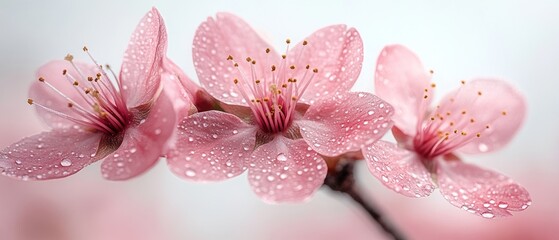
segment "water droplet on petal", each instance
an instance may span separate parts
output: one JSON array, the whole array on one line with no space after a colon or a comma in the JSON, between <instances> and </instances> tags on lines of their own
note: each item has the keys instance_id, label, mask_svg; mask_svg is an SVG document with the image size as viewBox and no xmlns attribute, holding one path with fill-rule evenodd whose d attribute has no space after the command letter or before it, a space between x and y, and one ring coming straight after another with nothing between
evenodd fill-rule
<instances>
[{"instance_id":1,"label":"water droplet on petal","mask_svg":"<svg viewBox=\"0 0 559 240\"><path fill-rule=\"evenodd\" d=\"M212 138L217 139L218 137L218 135L217 134L214 134L213 133Z\"/></svg>"},{"instance_id":2,"label":"water droplet on petal","mask_svg":"<svg viewBox=\"0 0 559 240\"><path fill-rule=\"evenodd\" d=\"M487 212L486 213L482 213L482 216L485 218L493 218L494 216L494 214Z\"/></svg>"},{"instance_id":3,"label":"water droplet on petal","mask_svg":"<svg viewBox=\"0 0 559 240\"><path fill-rule=\"evenodd\" d=\"M196 172L192 169L188 169L185 171L185 175L189 177L193 177L196 176Z\"/></svg>"},{"instance_id":4,"label":"water droplet on petal","mask_svg":"<svg viewBox=\"0 0 559 240\"><path fill-rule=\"evenodd\" d=\"M60 166L67 167L68 167L72 165L72 164L71 160L67 159L63 159L60 164L62 165Z\"/></svg>"},{"instance_id":5,"label":"water droplet on petal","mask_svg":"<svg viewBox=\"0 0 559 240\"><path fill-rule=\"evenodd\" d=\"M503 202L499 203L498 207L504 209L505 209L509 206L507 205L509 204Z\"/></svg>"},{"instance_id":6,"label":"water droplet on petal","mask_svg":"<svg viewBox=\"0 0 559 240\"><path fill-rule=\"evenodd\" d=\"M15 160L15 163L18 165L22 164L22 161L20 160Z\"/></svg>"},{"instance_id":7,"label":"water droplet on petal","mask_svg":"<svg viewBox=\"0 0 559 240\"><path fill-rule=\"evenodd\" d=\"M485 144L482 143L478 145L478 148L480 152L487 152L488 150L488 146Z\"/></svg>"},{"instance_id":8,"label":"water droplet on petal","mask_svg":"<svg viewBox=\"0 0 559 240\"><path fill-rule=\"evenodd\" d=\"M369 110L371 111L368 111L368 115L373 115L375 112L373 110Z\"/></svg>"},{"instance_id":9,"label":"water droplet on petal","mask_svg":"<svg viewBox=\"0 0 559 240\"><path fill-rule=\"evenodd\" d=\"M281 153L277 155L276 159L279 161L286 161L287 159L287 157L282 153Z\"/></svg>"},{"instance_id":10,"label":"water droplet on petal","mask_svg":"<svg viewBox=\"0 0 559 240\"><path fill-rule=\"evenodd\" d=\"M161 129L157 129L153 132L157 135L161 134L162 130L161 132Z\"/></svg>"},{"instance_id":11,"label":"water droplet on petal","mask_svg":"<svg viewBox=\"0 0 559 240\"><path fill-rule=\"evenodd\" d=\"M381 177L384 182L388 182L389 179L387 179L389 178L383 175L382 177Z\"/></svg>"},{"instance_id":12,"label":"water droplet on petal","mask_svg":"<svg viewBox=\"0 0 559 240\"><path fill-rule=\"evenodd\" d=\"M267 175L267 180L270 181L274 181L275 179L275 177L271 175L269 175L268 177Z\"/></svg>"},{"instance_id":13,"label":"water droplet on petal","mask_svg":"<svg viewBox=\"0 0 559 240\"><path fill-rule=\"evenodd\" d=\"M138 150L136 148L132 148L128 151L131 153L134 153Z\"/></svg>"}]
</instances>

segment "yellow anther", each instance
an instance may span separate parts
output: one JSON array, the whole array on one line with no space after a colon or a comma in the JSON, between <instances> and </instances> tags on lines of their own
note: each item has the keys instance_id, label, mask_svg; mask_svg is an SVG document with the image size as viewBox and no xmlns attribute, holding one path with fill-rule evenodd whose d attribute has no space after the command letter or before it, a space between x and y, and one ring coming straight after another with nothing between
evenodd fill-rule
<instances>
[{"instance_id":1,"label":"yellow anther","mask_svg":"<svg viewBox=\"0 0 559 240\"><path fill-rule=\"evenodd\" d=\"M292 65L291 64L290 69L294 70L296 68L294 67L296 66Z\"/></svg>"},{"instance_id":2,"label":"yellow anther","mask_svg":"<svg viewBox=\"0 0 559 240\"><path fill-rule=\"evenodd\" d=\"M456 134L458 133L458 130L456 130L452 131Z\"/></svg>"},{"instance_id":3,"label":"yellow anther","mask_svg":"<svg viewBox=\"0 0 559 240\"><path fill-rule=\"evenodd\" d=\"M482 134L478 133L476 135L478 138L482 136L480 135Z\"/></svg>"},{"instance_id":4,"label":"yellow anther","mask_svg":"<svg viewBox=\"0 0 559 240\"><path fill-rule=\"evenodd\" d=\"M434 70L430 69L432 70L429 70L430 75L431 74L434 74Z\"/></svg>"},{"instance_id":5,"label":"yellow anther","mask_svg":"<svg viewBox=\"0 0 559 240\"><path fill-rule=\"evenodd\" d=\"M39 77L38 80L39 82L43 82L46 80L42 77Z\"/></svg>"},{"instance_id":6,"label":"yellow anther","mask_svg":"<svg viewBox=\"0 0 559 240\"><path fill-rule=\"evenodd\" d=\"M27 103L30 105L34 104L33 103L33 99L29 99L31 98L27 99Z\"/></svg>"},{"instance_id":7,"label":"yellow anther","mask_svg":"<svg viewBox=\"0 0 559 240\"><path fill-rule=\"evenodd\" d=\"M480 91L478 91L478 95L481 96L482 94L482 92Z\"/></svg>"},{"instance_id":8,"label":"yellow anther","mask_svg":"<svg viewBox=\"0 0 559 240\"><path fill-rule=\"evenodd\" d=\"M446 115L449 116L451 115L451 112L446 112Z\"/></svg>"},{"instance_id":9,"label":"yellow anther","mask_svg":"<svg viewBox=\"0 0 559 240\"><path fill-rule=\"evenodd\" d=\"M309 69L310 67L310 65L306 65L306 67L304 68Z\"/></svg>"},{"instance_id":10,"label":"yellow anther","mask_svg":"<svg viewBox=\"0 0 559 240\"><path fill-rule=\"evenodd\" d=\"M270 52L270 49L268 48L266 48L265 52L268 53Z\"/></svg>"},{"instance_id":11,"label":"yellow anther","mask_svg":"<svg viewBox=\"0 0 559 240\"><path fill-rule=\"evenodd\" d=\"M465 85L464 84L467 82L465 80L461 80L461 84Z\"/></svg>"},{"instance_id":12,"label":"yellow anther","mask_svg":"<svg viewBox=\"0 0 559 240\"><path fill-rule=\"evenodd\" d=\"M468 134L466 132L462 131L461 134L462 136L466 136Z\"/></svg>"},{"instance_id":13,"label":"yellow anther","mask_svg":"<svg viewBox=\"0 0 559 240\"><path fill-rule=\"evenodd\" d=\"M454 126L454 122L451 121L449 124L450 126Z\"/></svg>"},{"instance_id":14,"label":"yellow anther","mask_svg":"<svg viewBox=\"0 0 559 240\"><path fill-rule=\"evenodd\" d=\"M83 49L84 52L87 52L88 50L87 46L84 46Z\"/></svg>"},{"instance_id":15,"label":"yellow anther","mask_svg":"<svg viewBox=\"0 0 559 240\"><path fill-rule=\"evenodd\" d=\"M486 125L486 129L489 129L491 127L488 125Z\"/></svg>"},{"instance_id":16,"label":"yellow anther","mask_svg":"<svg viewBox=\"0 0 559 240\"><path fill-rule=\"evenodd\" d=\"M316 68L314 68L313 71L314 73L318 73L318 69Z\"/></svg>"},{"instance_id":17,"label":"yellow anther","mask_svg":"<svg viewBox=\"0 0 559 240\"><path fill-rule=\"evenodd\" d=\"M283 83L285 84L282 84L282 88L287 88L287 84Z\"/></svg>"},{"instance_id":18,"label":"yellow anther","mask_svg":"<svg viewBox=\"0 0 559 240\"><path fill-rule=\"evenodd\" d=\"M286 39L286 43L289 44L291 43L291 41L288 37L288 39Z\"/></svg>"},{"instance_id":19,"label":"yellow anther","mask_svg":"<svg viewBox=\"0 0 559 240\"><path fill-rule=\"evenodd\" d=\"M293 96L292 97L291 99L294 101L297 101L297 97Z\"/></svg>"},{"instance_id":20,"label":"yellow anther","mask_svg":"<svg viewBox=\"0 0 559 240\"><path fill-rule=\"evenodd\" d=\"M66 105L70 108L74 107L73 106L73 103L70 102Z\"/></svg>"},{"instance_id":21,"label":"yellow anther","mask_svg":"<svg viewBox=\"0 0 559 240\"><path fill-rule=\"evenodd\" d=\"M473 119L472 117L470 120L471 123L474 123L475 121L474 117Z\"/></svg>"},{"instance_id":22,"label":"yellow anther","mask_svg":"<svg viewBox=\"0 0 559 240\"><path fill-rule=\"evenodd\" d=\"M428 95L424 95L424 99L427 99L428 97Z\"/></svg>"},{"instance_id":23,"label":"yellow anther","mask_svg":"<svg viewBox=\"0 0 559 240\"><path fill-rule=\"evenodd\" d=\"M464 115L467 113L467 112L465 110L460 113Z\"/></svg>"},{"instance_id":24,"label":"yellow anther","mask_svg":"<svg viewBox=\"0 0 559 240\"><path fill-rule=\"evenodd\" d=\"M63 69L62 74L65 75L67 74L67 70L65 69Z\"/></svg>"},{"instance_id":25,"label":"yellow anther","mask_svg":"<svg viewBox=\"0 0 559 240\"><path fill-rule=\"evenodd\" d=\"M228 55L227 60L233 60L233 57L230 55Z\"/></svg>"},{"instance_id":26,"label":"yellow anther","mask_svg":"<svg viewBox=\"0 0 559 240\"><path fill-rule=\"evenodd\" d=\"M307 40L304 40L302 44L304 46L308 44Z\"/></svg>"},{"instance_id":27,"label":"yellow anther","mask_svg":"<svg viewBox=\"0 0 559 240\"><path fill-rule=\"evenodd\" d=\"M234 67L238 67L239 66L238 63L234 63Z\"/></svg>"},{"instance_id":28,"label":"yellow anther","mask_svg":"<svg viewBox=\"0 0 559 240\"><path fill-rule=\"evenodd\" d=\"M74 86L78 86L80 84L76 81L74 81L73 84Z\"/></svg>"},{"instance_id":29,"label":"yellow anther","mask_svg":"<svg viewBox=\"0 0 559 240\"><path fill-rule=\"evenodd\" d=\"M92 80L93 82L93 77L90 76L86 79L91 82Z\"/></svg>"},{"instance_id":30,"label":"yellow anther","mask_svg":"<svg viewBox=\"0 0 559 240\"><path fill-rule=\"evenodd\" d=\"M282 57L282 59L286 59L286 55L284 54L280 57Z\"/></svg>"},{"instance_id":31,"label":"yellow anther","mask_svg":"<svg viewBox=\"0 0 559 240\"><path fill-rule=\"evenodd\" d=\"M429 118L433 121L435 120L435 117L433 117Z\"/></svg>"},{"instance_id":32,"label":"yellow anther","mask_svg":"<svg viewBox=\"0 0 559 240\"><path fill-rule=\"evenodd\" d=\"M253 60L249 57L247 57L246 60L247 62L251 62Z\"/></svg>"},{"instance_id":33,"label":"yellow anther","mask_svg":"<svg viewBox=\"0 0 559 240\"><path fill-rule=\"evenodd\" d=\"M426 88L425 87L424 92L428 92L428 89Z\"/></svg>"},{"instance_id":34,"label":"yellow anther","mask_svg":"<svg viewBox=\"0 0 559 240\"><path fill-rule=\"evenodd\" d=\"M67 54L64 58L64 60L71 62L73 59L73 55L69 54Z\"/></svg>"},{"instance_id":35,"label":"yellow anther","mask_svg":"<svg viewBox=\"0 0 559 240\"><path fill-rule=\"evenodd\" d=\"M253 59L251 63L254 65L256 64L256 61L254 60Z\"/></svg>"},{"instance_id":36,"label":"yellow anther","mask_svg":"<svg viewBox=\"0 0 559 240\"><path fill-rule=\"evenodd\" d=\"M236 79L233 80L234 84L238 84L239 80L238 82L238 79L234 78Z\"/></svg>"},{"instance_id":37,"label":"yellow anther","mask_svg":"<svg viewBox=\"0 0 559 240\"><path fill-rule=\"evenodd\" d=\"M504 110L501 114L504 116L508 115L507 114L506 110L505 112Z\"/></svg>"},{"instance_id":38,"label":"yellow anther","mask_svg":"<svg viewBox=\"0 0 559 240\"><path fill-rule=\"evenodd\" d=\"M274 65L271 66L271 71L275 71L276 70L276 66Z\"/></svg>"}]
</instances>

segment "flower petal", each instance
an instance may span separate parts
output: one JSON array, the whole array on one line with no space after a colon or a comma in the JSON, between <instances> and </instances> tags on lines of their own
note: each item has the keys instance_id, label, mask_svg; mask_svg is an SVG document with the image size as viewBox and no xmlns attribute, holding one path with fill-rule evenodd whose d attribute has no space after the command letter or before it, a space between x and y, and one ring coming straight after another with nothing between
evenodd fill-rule
<instances>
[{"instance_id":1,"label":"flower petal","mask_svg":"<svg viewBox=\"0 0 559 240\"><path fill-rule=\"evenodd\" d=\"M162 92L155 103L152 107L147 117L139 123L139 125L128 128L124 134L123 142L117 150L106 158L102 165L102 172L104 177L110 180L125 180L136 176L144 172L148 169L163 155L163 151L174 130L176 118L172 103L166 93Z\"/></svg>"},{"instance_id":2,"label":"flower petal","mask_svg":"<svg viewBox=\"0 0 559 240\"><path fill-rule=\"evenodd\" d=\"M367 146L363 148L363 153L366 160L369 171L387 187L403 195L410 197L422 197L429 196L435 188L431 180L431 175L421 162L421 158L413 152L400 148L395 144L380 140L373 144Z\"/></svg>"},{"instance_id":3,"label":"flower petal","mask_svg":"<svg viewBox=\"0 0 559 240\"><path fill-rule=\"evenodd\" d=\"M244 77L240 76L239 70L247 74L251 73L250 64L245 64L245 58L250 57L259 63L254 65L258 76L263 76L264 73L269 75L269 68L263 64L268 58L275 61L280 58L271 47L245 22L241 19L229 13L219 13L216 18L209 18L199 26L196 32L193 45L193 59L198 77L202 86L214 97L228 104L247 105L244 101L233 81L236 78L240 80ZM234 60L240 63L238 69L234 68L232 62L227 60L228 56L232 56ZM266 54L266 48L270 48L270 53Z\"/></svg>"},{"instance_id":4,"label":"flower petal","mask_svg":"<svg viewBox=\"0 0 559 240\"><path fill-rule=\"evenodd\" d=\"M83 168L99 159L95 155L102 135L77 129L55 129L49 132L45 132L29 137L23 139L18 142L11 145L0 152L0 171L4 175L25 180L42 180L66 177L75 173Z\"/></svg>"},{"instance_id":5,"label":"flower petal","mask_svg":"<svg viewBox=\"0 0 559 240\"><path fill-rule=\"evenodd\" d=\"M158 11L153 7L142 19L132 35L125 53L119 78L121 82L123 95L125 96L126 102L129 107L135 107L152 101L160 87L160 72L163 59L166 52L167 44L167 35L164 23Z\"/></svg>"},{"instance_id":6,"label":"flower petal","mask_svg":"<svg viewBox=\"0 0 559 240\"><path fill-rule=\"evenodd\" d=\"M361 71L363 58L363 44L360 36L356 29L352 28L348 29L345 25L336 25L323 28L315 32L306 39L307 45L300 43L289 52L288 56L289 66L293 65L297 66L294 78L302 80L306 71L305 66L309 64L311 70L317 67L318 73L313 79L300 100L301 102L311 104L318 98L328 96L340 92L345 92L350 90L357 79Z\"/></svg>"},{"instance_id":7,"label":"flower petal","mask_svg":"<svg viewBox=\"0 0 559 240\"><path fill-rule=\"evenodd\" d=\"M509 178L499 173L492 171L483 169L476 166L464 163L460 161L446 161L442 159L438 159L437 164L437 171L439 188L444 197L453 205L461 208L471 213L487 218L510 216L510 211L521 211L527 208L531 204L531 200L528 191Z\"/></svg>"},{"instance_id":8,"label":"flower petal","mask_svg":"<svg viewBox=\"0 0 559 240\"><path fill-rule=\"evenodd\" d=\"M299 126L304 139L314 150L323 155L330 156L336 156L346 152L360 150L362 146L369 144L381 138L390 128L392 123L390 119L393 113L393 108L387 103L372 94L371 93L347 93L319 100L314 104L309 107L302 120L296 122Z\"/></svg>"},{"instance_id":9,"label":"flower petal","mask_svg":"<svg viewBox=\"0 0 559 240\"><path fill-rule=\"evenodd\" d=\"M393 119L395 127L399 128L404 134L415 137L417 126L423 119L423 117L434 95L433 89L429 86L431 77L425 69L416 55L408 49L400 45L391 45L384 48L378 58L375 76L375 92L378 96L394 106L395 112ZM426 88L429 92L424 92Z\"/></svg>"},{"instance_id":10,"label":"flower petal","mask_svg":"<svg viewBox=\"0 0 559 240\"><path fill-rule=\"evenodd\" d=\"M35 77L44 79L44 82L37 81L33 82L29 90L29 98L35 102L60 113L68 115L78 119L84 119L68 107L69 100L63 96L65 96L73 100L75 103L85 107L90 105L79 95L83 91L82 87L73 85L74 80L70 79L70 76L82 83L88 82L80 77L81 75L75 69L70 62L62 60L52 61L40 67ZM72 127L77 125L73 122L65 119L59 115L39 107L35 107L39 116L50 126L54 128ZM83 63L75 60L74 63L80 70L84 77L93 76L98 72L98 68L94 65ZM62 95L48 86L47 84L51 85L64 95ZM66 76L62 73L66 69Z\"/></svg>"},{"instance_id":11,"label":"flower petal","mask_svg":"<svg viewBox=\"0 0 559 240\"><path fill-rule=\"evenodd\" d=\"M475 79L464 84L458 89L446 95L440 105L439 111L451 113L446 120L455 122L453 127L459 131L463 131L472 135L472 140L458 150L462 152L469 153L482 153L497 150L509 142L518 130L523 122L526 112L526 103L524 97L512 86L504 81L493 79ZM473 137L479 133L481 137Z\"/></svg>"},{"instance_id":12,"label":"flower petal","mask_svg":"<svg viewBox=\"0 0 559 240\"><path fill-rule=\"evenodd\" d=\"M310 198L317 189L323 184L327 171L326 162L301 139L297 140L292 140L282 137L276 137L274 140L259 147L252 154L248 178L253 191L263 200L270 203L283 202L300 202Z\"/></svg>"},{"instance_id":13,"label":"flower petal","mask_svg":"<svg viewBox=\"0 0 559 240\"><path fill-rule=\"evenodd\" d=\"M246 169L244 163L250 152L254 148L257 129L253 126L247 124L234 115L227 113L216 111L209 111L195 114L182 120L179 124L178 138L175 148L167 154L168 164L173 173L182 178L197 181L216 181L230 178L239 175Z\"/></svg>"}]
</instances>

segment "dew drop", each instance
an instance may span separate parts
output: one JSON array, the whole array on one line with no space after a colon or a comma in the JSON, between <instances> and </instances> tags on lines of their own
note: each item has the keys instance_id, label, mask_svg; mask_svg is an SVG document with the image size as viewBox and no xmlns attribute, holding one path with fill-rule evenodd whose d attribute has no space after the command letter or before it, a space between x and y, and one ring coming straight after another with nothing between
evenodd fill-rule
<instances>
[{"instance_id":1,"label":"dew drop","mask_svg":"<svg viewBox=\"0 0 559 240\"><path fill-rule=\"evenodd\" d=\"M191 142L195 141L194 140L194 138L192 137L188 137L188 141Z\"/></svg>"},{"instance_id":2,"label":"dew drop","mask_svg":"<svg viewBox=\"0 0 559 240\"><path fill-rule=\"evenodd\" d=\"M20 160L15 160L15 162L17 165L21 165L22 163L22 161Z\"/></svg>"},{"instance_id":3,"label":"dew drop","mask_svg":"<svg viewBox=\"0 0 559 240\"><path fill-rule=\"evenodd\" d=\"M161 132L161 129L157 129L153 132L157 135L161 134L162 130Z\"/></svg>"},{"instance_id":4,"label":"dew drop","mask_svg":"<svg viewBox=\"0 0 559 240\"><path fill-rule=\"evenodd\" d=\"M132 148L128 151L131 153L133 153L137 152L137 149L136 148Z\"/></svg>"},{"instance_id":5,"label":"dew drop","mask_svg":"<svg viewBox=\"0 0 559 240\"><path fill-rule=\"evenodd\" d=\"M233 132L232 130L233 134L238 134L238 130L233 130Z\"/></svg>"},{"instance_id":6,"label":"dew drop","mask_svg":"<svg viewBox=\"0 0 559 240\"><path fill-rule=\"evenodd\" d=\"M499 203L498 207L502 209L506 209L508 206L508 204L503 202Z\"/></svg>"},{"instance_id":7,"label":"dew drop","mask_svg":"<svg viewBox=\"0 0 559 240\"><path fill-rule=\"evenodd\" d=\"M478 145L478 148L480 152L487 152L488 150L488 146L485 144L482 143Z\"/></svg>"},{"instance_id":8,"label":"dew drop","mask_svg":"<svg viewBox=\"0 0 559 240\"><path fill-rule=\"evenodd\" d=\"M383 175L382 177L381 177L384 182L388 182L389 179L387 179L389 178Z\"/></svg>"},{"instance_id":9,"label":"dew drop","mask_svg":"<svg viewBox=\"0 0 559 240\"><path fill-rule=\"evenodd\" d=\"M72 165L72 164L71 160L67 159L63 159L60 164L62 165L60 166L67 167L68 167Z\"/></svg>"},{"instance_id":10,"label":"dew drop","mask_svg":"<svg viewBox=\"0 0 559 240\"><path fill-rule=\"evenodd\" d=\"M212 138L217 139L218 137L218 135L216 134L212 134Z\"/></svg>"},{"instance_id":11,"label":"dew drop","mask_svg":"<svg viewBox=\"0 0 559 240\"><path fill-rule=\"evenodd\" d=\"M494 218L494 214L487 212L486 213L482 213L482 216L485 218L489 218L487 219Z\"/></svg>"},{"instance_id":12,"label":"dew drop","mask_svg":"<svg viewBox=\"0 0 559 240\"><path fill-rule=\"evenodd\" d=\"M267 175L267 180L270 181L274 181L275 179L275 177L271 175L269 175L268 177Z\"/></svg>"},{"instance_id":13,"label":"dew drop","mask_svg":"<svg viewBox=\"0 0 559 240\"><path fill-rule=\"evenodd\" d=\"M287 159L287 157L282 153L281 153L277 155L276 159L279 161L286 161Z\"/></svg>"},{"instance_id":14,"label":"dew drop","mask_svg":"<svg viewBox=\"0 0 559 240\"><path fill-rule=\"evenodd\" d=\"M283 173L280 175L280 179L285 179L289 176L287 174Z\"/></svg>"},{"instance_id":15,"label":"dew drop","mask_svg":"<svg viewBox=\"0 0 559 240\"><path fill-rule=\"evenodd\" d=\"M185 171L185 175L189 177L193 177L196 176L196 172L192 169L188 169Z\"/></svg>"},{"instance_id":16,"label":"dew drop","mask_svg":"<svg viewBox=\"0 0 559 240\"><path fill-rule=\"evenodd\" d=\"M373 115L375 112L373 110L369 110L371 111L368 111L368 115Z\"/></svg>"}]
</instances>

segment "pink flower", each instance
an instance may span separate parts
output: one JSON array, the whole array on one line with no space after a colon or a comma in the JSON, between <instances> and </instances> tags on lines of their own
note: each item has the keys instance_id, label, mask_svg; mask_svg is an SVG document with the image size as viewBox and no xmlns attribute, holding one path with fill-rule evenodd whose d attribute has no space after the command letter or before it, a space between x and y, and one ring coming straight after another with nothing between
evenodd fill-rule
<instances>
[{"instance_id":1,"label":"pink flower","mask_svg":"<svg viewBox=\"0 0 559 240\"><path fill-rule=\"evenodd\" d=\"M179 134L176 149L168 154L168 163L172 171L180 177L197 181L217 181L237 176L247 169L250 184L255 193L266 202L301 201L311 196L323 183L327 170L323 156L334 156L353 151L359 151L362 146L379 138L389 129L392 107L372 94L347 92L359 75L362 63L362 42L358 32L343 25L330 26L319 30L291 49L291 41L287 40L286 54L280 56L242 20L230 14L223 13L202 23L196 32L193 48L193 57L197 73L203 87L215 98L223 102L222 107L228 112L214 111L200 112L182 120L179 124Z\"/></svg>"},{"instance_id":2,"label":"pink flower","mask_svg":"<svg viewBox=\"0 0 559 240\"><path fill-rule=\"evenodd\" d=\"M175 117L171 101L160 88L161 68L166 49L166 33L163 21L157 10L153 8L141 21L132 36L118 78L108 67L104 68L95 61L85 46L84 50L95 64L87 64L75 61L72 55L67 55L64 61L53 61L40 68L37 73L38 81L31 86L29 103L35 106L39 115L53 130L25 138L0 152L0 170L5 175L22 179L40 180L65 177L100 159L105 159L102 165L103 177L114 180L121 180L133 177L143 172L153 165L162 153L162 149L174 128Z\"/></svg>"},{"instance_id":3,"label":"pink flower","mask_svg":"<svg viewBox=\"0 0 559 240\"><path fill-rule=\"evenodd\" d=\"M402 46L395 45L385 47L378 59L375 80L375 87L378 95L393 105L395 110L393 133L398 141L399 146L382 140L363 149L370 172L385 185L397 192L410 197L419 197L428 196L435 189L432 181L436 181L444 197L452 204L474 214L489 218L511 215L509 211L521 211L531 204L528 192L509 178L499 173L464 163L455 155L459 153L484 153L496 150L505 145L517 131L523 121L526 109L526 104L522 95L506 82L488 78L462 82L460 88L447 94L435 108L429 107L434 95L435 84L430 82L431 76L424 68L414 53Z\"/></svg>"}]
</instances>

